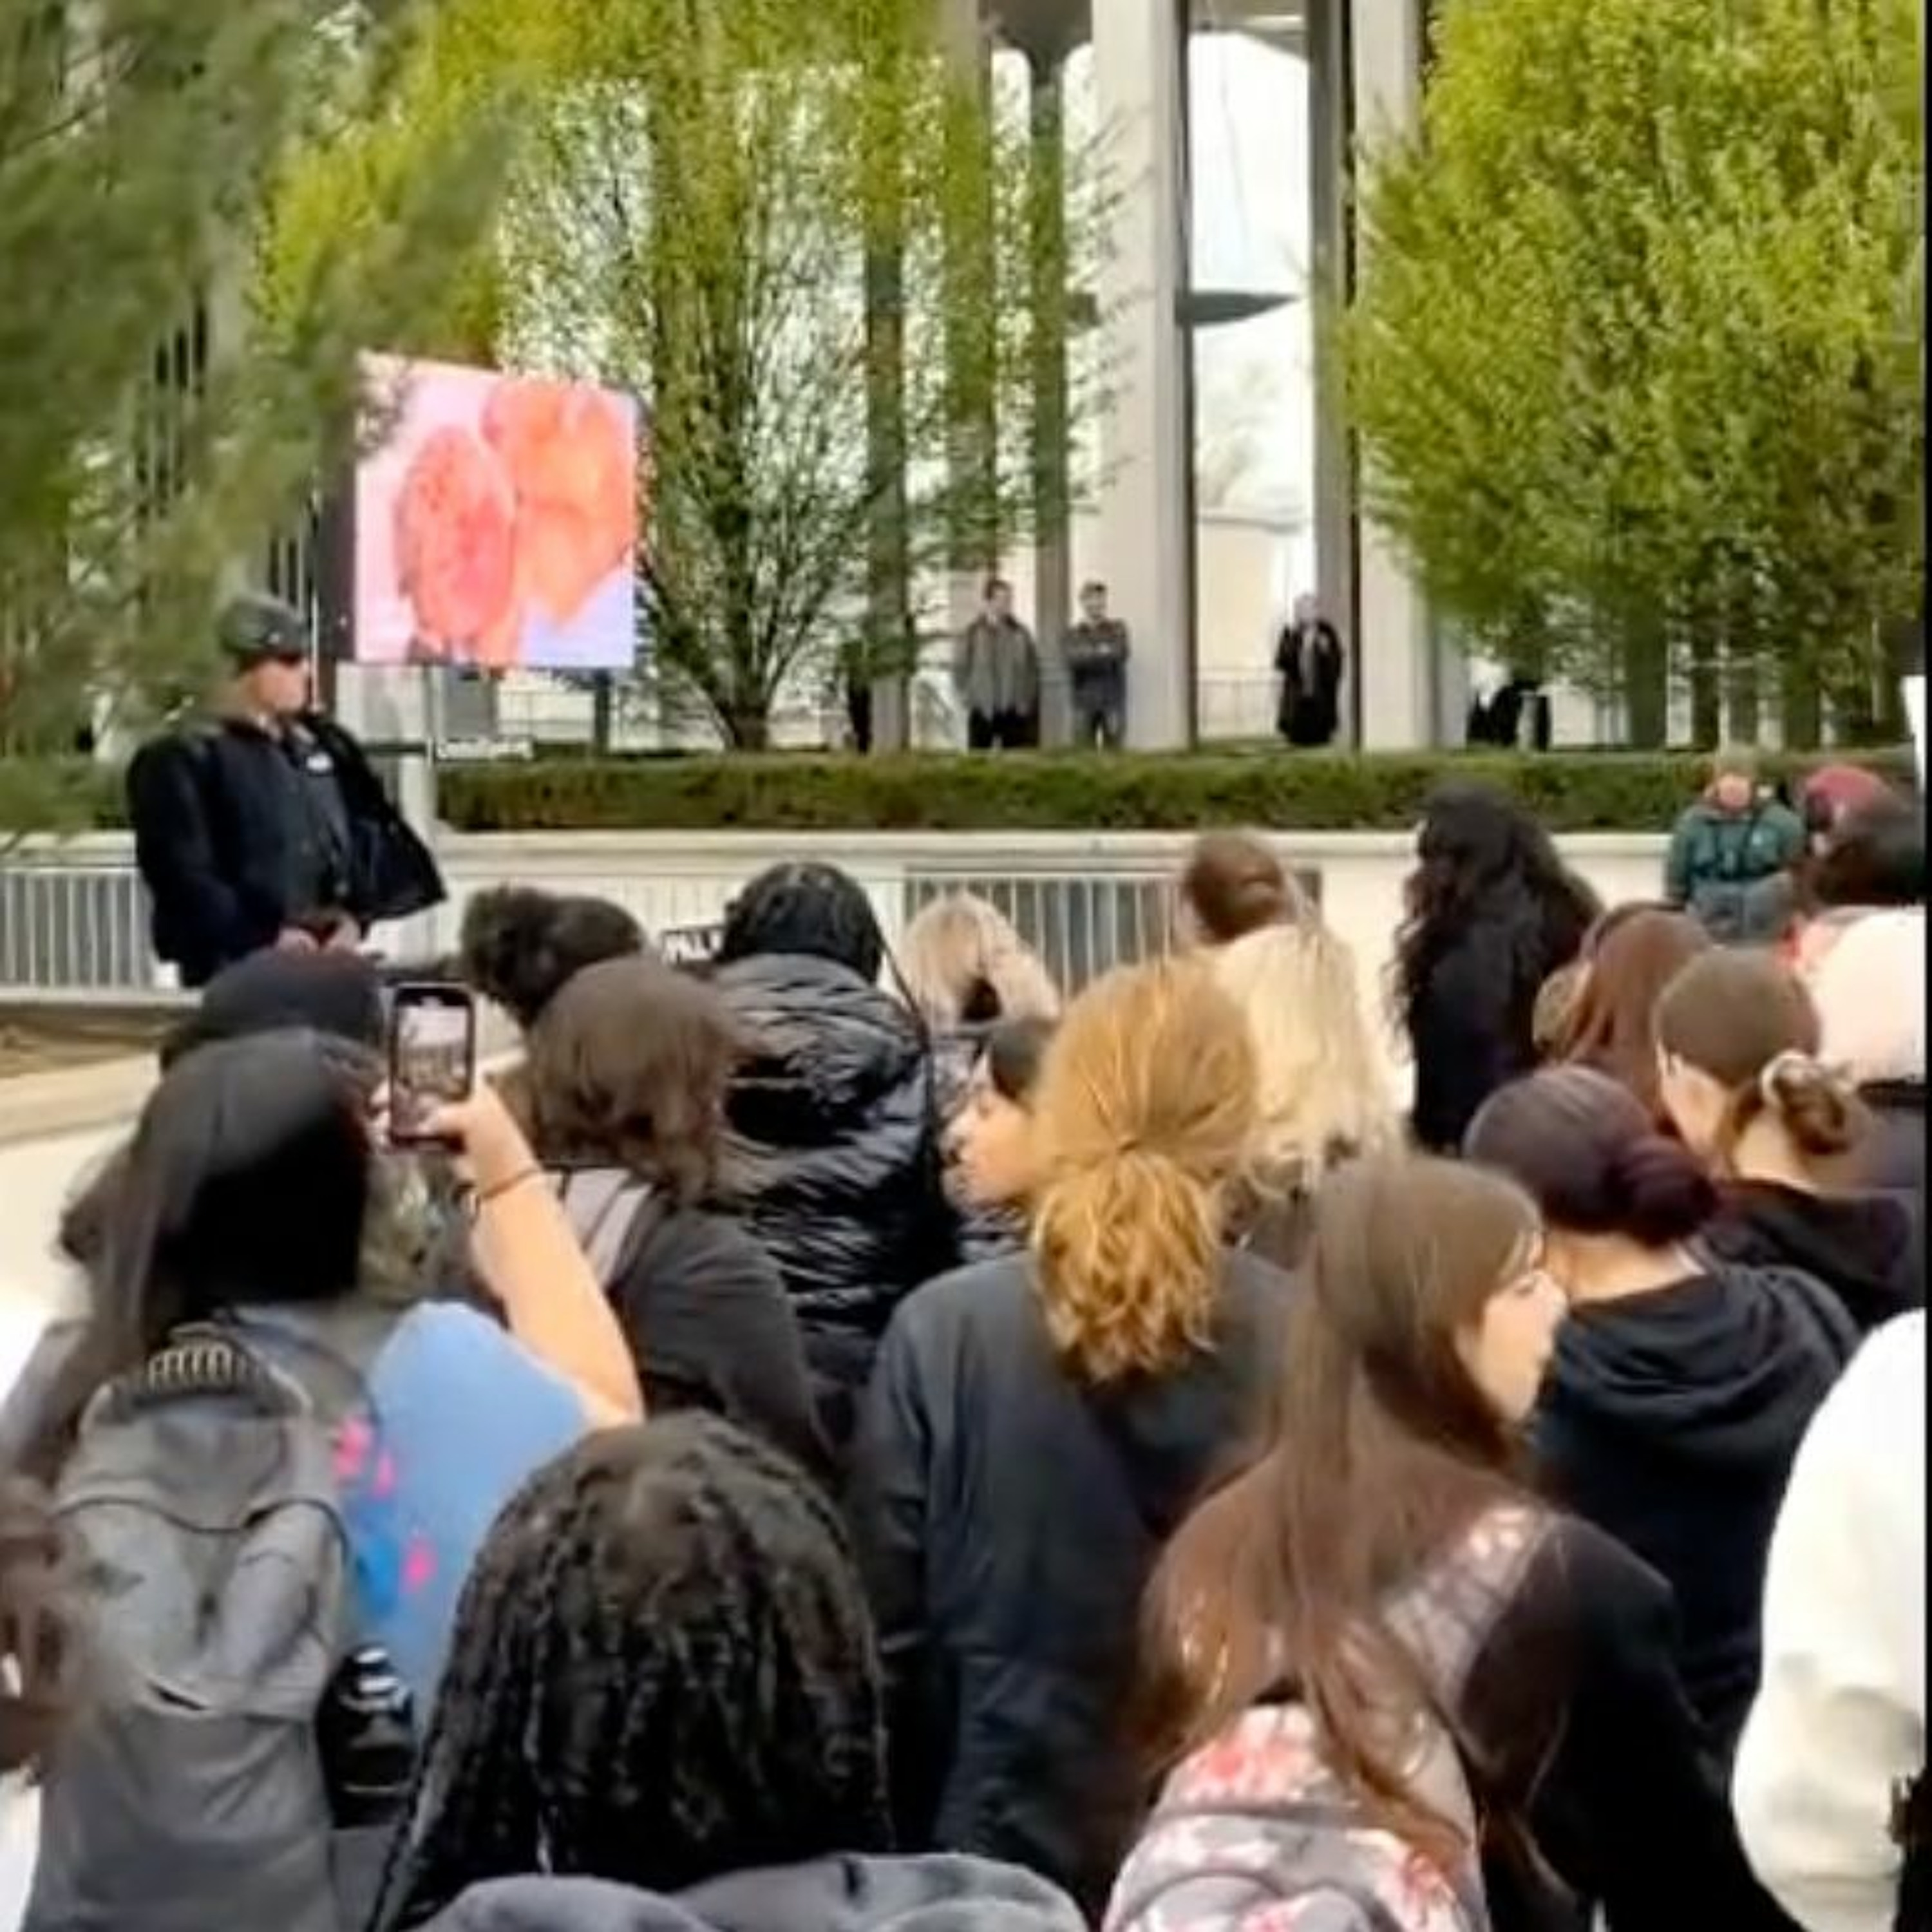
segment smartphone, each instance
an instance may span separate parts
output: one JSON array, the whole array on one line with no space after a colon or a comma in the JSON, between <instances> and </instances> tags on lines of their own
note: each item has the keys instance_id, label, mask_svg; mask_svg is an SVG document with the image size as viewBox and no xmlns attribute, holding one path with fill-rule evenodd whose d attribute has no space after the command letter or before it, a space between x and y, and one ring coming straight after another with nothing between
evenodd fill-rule
<instances>
[{"instance_id":1,"label":"smartphone","mask_svg":"<svg viewBox=\"0 0 1932 1932\"><path fill-rule=\"evenodd\" d=\"M467 988L451 982L399 984L390 994L388 1061L390 1101L389 1138L398 1147L433 1144L437 1138L427 1131L425 1124L442 1106L467 1098L476 1078L476 1024L474 1000Z\"/></svg>"}]
</instances>

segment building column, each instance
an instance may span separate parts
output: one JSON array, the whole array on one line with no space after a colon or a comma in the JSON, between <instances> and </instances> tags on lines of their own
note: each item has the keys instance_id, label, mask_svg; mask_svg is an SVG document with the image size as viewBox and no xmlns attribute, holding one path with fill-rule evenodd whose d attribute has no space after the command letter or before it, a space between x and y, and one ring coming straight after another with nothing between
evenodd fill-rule
<instances>
[{"instance_id":1,"label":"building column","mask_svg":"<svg viewBox=\"0 0 1932 1932\"><path fill-rule=\"evenodd\" d=\"M1360 744L1368 749L1412 749L1438 742L1441 704L1430 616L1420 593L1387 535L1364 517L1358 521L1354 670L1360 680ZM1358 142L1414 124L1420 107L1423 39L1419 0L1352 0L1349 22L1354 139ZM1354 249L1358 275L1367 266L1369 239L1358 230Z\"/></svg>"},{"instance_id":2,"label":"building column","mask_svg":"<svg viewBox=\"0 0 1932 1932\"><path fill-rule=\"evenodd\" d=\"M1348 663L1342 698L1340 742L1351 746L1358 741L1358 614L1354 482L1350 440L1332 336L1318 322L1312 334L1314 380L1313 529L1316 581L1288 586L1291 597L1312 590L1322 613L1343 640ZM1352 285L1348 196L1350 63L1346 0L1312 0L1306 22L1310 253L1309 301L1312 305L1345 300Z\"/></svg>"},{"instance_id":3,"label":"building column","mask_svg":"<svg viewBox=\"0 0 1932 1932\"><path fill-rule=\"evenodd\" d=\"M1103 0L1094 10L1093 74L1100 124L1111 130L1109 163L1114 177L1114 230L1099 278L1100 308L1108 334L1112 404L1102 427L1098 543L1100 574L1108 584L1113 611L1132 626L1136 648L1129 666L1128 736L1136 748L1172 748L1186 744L1191 712L1187 506L1185 364L1188 347L1178 313L1184 233L1181 32L1175 0Z\"/></svg>"}]
</instances>

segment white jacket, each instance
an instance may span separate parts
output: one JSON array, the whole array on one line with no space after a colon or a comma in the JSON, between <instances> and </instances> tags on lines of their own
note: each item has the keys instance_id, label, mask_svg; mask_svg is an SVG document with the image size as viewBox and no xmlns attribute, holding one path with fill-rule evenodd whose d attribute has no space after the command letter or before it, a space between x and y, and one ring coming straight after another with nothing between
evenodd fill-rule
<instances>
[{"instance_id":1,"label":"white jacket","mask_svg":"<svg viewBox=\"0 0 1932 1932\"><path fill-rule=\"evenodd\" d=\"M1895 1914L1900 1857L1888 1832L1894 1789L1925 1766L1927 1422L1926 1316L1922 1310L1893 1320L1867 1342L1816 1415L1796 1460L1769 1556L1761 1690L1738 1750L1733 1798L1746 1851L1762 1882L1808 1932L1889 1932Z\"/></svg>"}]
</instances>

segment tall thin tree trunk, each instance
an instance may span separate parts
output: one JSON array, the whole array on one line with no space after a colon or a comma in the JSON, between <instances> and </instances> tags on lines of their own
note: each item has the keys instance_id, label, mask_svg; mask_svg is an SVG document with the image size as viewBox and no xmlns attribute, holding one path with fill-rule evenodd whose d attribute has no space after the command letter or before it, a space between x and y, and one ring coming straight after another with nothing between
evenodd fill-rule
<instances>
[{"instance_id":1,"label":"tall thin tree trunk","mask_svg":"<svg viewBox=\"0 0 1932 1932\"><path fill-rule=\"evenodd\" d=\"M909 684L913 660L905 380L904 199L900 170L905 151L904 130L896 110L884 118L867 170L868 186L877 192L865 262L867 463L869 502L867 634L860 675L870 683L871 749L903 750L910 739Z\"/></svg>"},{"instance_id":2,"label":"tall thin tree trunk","mask_svg":"<svg viewBox=\"0 0 1932 1932\"><path fill-rule=\"evenodd\" d=\"M1700 748L1715 748L1724 735L1724 689L1720 658L1714 635L1706 630L1694 637L1690 645L1690 683L1693 743Z\"/></svg>"},{"instance_id":3,"label":"tall thin tree trunk","mask_svg":"<svg viewBox=\"0 0 1932 1932\"><path fill-rule=\"evenodd\" d=\"M958 41L952 49L961 97L941 136L950 151L942 160L950 182L968 184L972 207L956 208L945 242L946 315L950 567L957 575L981 574L997 567L1000 554L998 472L997 344L992 340L990 294L998 279L993 245L996 210L990 156L990 55L982 27L949 25ZM980 11L974 0L950 0L949 13L977 20Z\"/></svg>"},{"instance_id":4,"label":"tall thin tree trunk","mask_svg":"<svg viewBox=\"0 0 1932 1932\"><path fill-rule=\"evenodd\" d=\"M1823 700L1821 684L1814 668L1796 655L1788 655L1780 662L1779 676L1783 742L1788 748L1810 748L1819 745L1822 736Z\"/></svg>"},{"instance_id":5,"label":"tall thin tree trunk","mask_svg":"<svg viewBox=\"0 0 1932 1932\"><path fill-rule=\"evenodd\" d=\"M869 250L866 264L867 428L871 514L868 538L867 639L862 674L872 684L874 747L888 751L904 748L908 729L908 680L913 668L904 375L904 258L899 246L887 243Z\"/></svg>"},{"instance_id":6,"label":"tall thin tree trunk","mask_svg":"<svg viewBox=\"0 0 1932 1932\"><path fill-rule=\"evenodd\" d=\"M1654 612L1633 612L1626 617L1623 632L1623 686L1630 747L1637 749L1658 749L1666 746L1669 735L1669 656L1667 632Z\"/></svg>"}]
</instances>

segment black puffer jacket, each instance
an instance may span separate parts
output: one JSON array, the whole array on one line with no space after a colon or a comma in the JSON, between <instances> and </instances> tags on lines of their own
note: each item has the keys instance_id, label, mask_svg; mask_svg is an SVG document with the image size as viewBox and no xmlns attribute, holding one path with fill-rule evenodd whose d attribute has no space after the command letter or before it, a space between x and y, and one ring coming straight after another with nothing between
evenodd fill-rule
<instances>
[{"instance_id":1,"label":"black puffer jacket","mask_svg":"<svg viewBox=\"0 0 1932 1932\"><path fill-rule=\"evenodd\" d=\"M934 1070L922 1030L904 1007L842 965L816 957L766 956L736 961L719 969L714 980L750 1042L728 1100L728 1128L718 1192L719 1205L740 1215L778 1264L804 1330L808 1355L819 1376L850 1389L863 1384L877 1342L898 1300L916 1284L952 1264L952 1217L944 1198Z\"/></svg>"}]
</instances>

